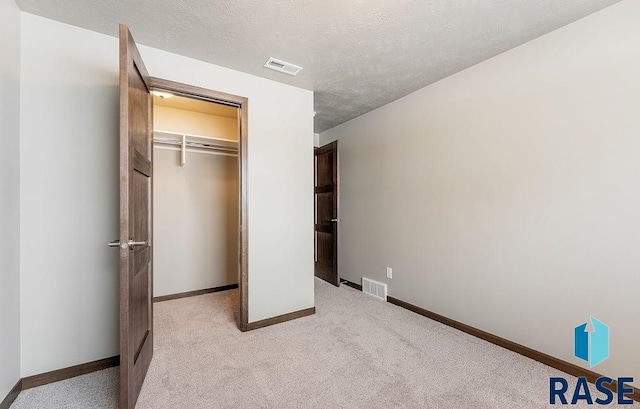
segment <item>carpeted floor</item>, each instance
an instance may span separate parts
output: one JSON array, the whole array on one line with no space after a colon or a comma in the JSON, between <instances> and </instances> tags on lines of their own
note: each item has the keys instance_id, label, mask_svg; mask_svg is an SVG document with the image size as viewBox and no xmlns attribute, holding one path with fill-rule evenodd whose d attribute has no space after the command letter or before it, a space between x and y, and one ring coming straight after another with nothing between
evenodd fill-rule
<instances>
[{"instance_id":1,"label":"carpeted floor","mask_svg":"<svg viewBox=\"0 0 640 409\"><path fill-rule=\"evenodd\" d=\"M573 386L575 379L546 366L395 306L374 299L348 287L336 288L316 279L316 315L242 334L236 328L233 309L237 295L234 290L155 304L155 348L154 357L136 408L140 409L259 408L414 408L460 409L505 408L548 408L549 376L566 376ZM80 409L117 407L117 367L22 392L11 409L46 408ZM638 403L624 408L640 408ZM572 407L589 407L583 403Z\"/></svg>"}]
</instances>

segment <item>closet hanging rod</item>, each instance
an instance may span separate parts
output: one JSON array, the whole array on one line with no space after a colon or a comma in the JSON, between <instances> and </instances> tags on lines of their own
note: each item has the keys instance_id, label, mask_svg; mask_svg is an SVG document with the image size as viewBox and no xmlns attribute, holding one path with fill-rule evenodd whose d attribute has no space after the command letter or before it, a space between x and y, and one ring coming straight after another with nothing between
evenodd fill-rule
<instances>
[{"instance_id":1,"label":"closet hanging rod","mask_svg":"<svg viewBox=\"0 0 640 409\"><path fill-rule=\"evenodd\" d=\"M200 135L176 132L160 130L153 130L154 135L159 134L172 136L178 138L186 137L188 139L199 139L220 142L224 144L235 145L239 143L235 140L234 140L209 136Z\"/></svg>"},{"instance_id":2,"label":"closet hanging rod","mask_svg":"<svg viewBox=\"0 0 640 409\"><path fill-rule=\"evenodd\" d=\"M213 149L200 149L188 147L184 150L189 154L208 155L224 156L233 157L238 157L238 152L233 152L221 150ZM167 150L176 152L180 154L182 150L180 146L159 144L154 145L154 149L161 150ZM181 166L186 166L182 162L181 157L180 162Z\"/></svg>"},{"instance_id":3,"label":"closet hanging rod","mask_svg":"<svg viewBox=\"0 0 640 409\"><path fill-rule=\"evenodd\" d=\"M187 152L202 153L209 153L230 156L237 156L239 152L239 146L237 141L213 137L158 130L154 130L153 139L153 144L159 148L170 149L167 147L174 147L181 152L180 162L181 166L185 166L187 159Z\"/></svg>"},{"instance_id":4,"label":"closet hanging rod","mask_svg":"<svg viewBox=\"0 0 640 409\"><path fill-rule=\"evenodd\" d=\"M238 149L235 147L229 147L219 146L198 142L192 142L188 141L184 144L188 147L204 149L220 150L221 151L238 153ZM182 141L175 140L171 139L162 139L156 138L152 141L155 143L165 145L178 146L178 147L182 145Z\"/></svg>"}]
</instances>

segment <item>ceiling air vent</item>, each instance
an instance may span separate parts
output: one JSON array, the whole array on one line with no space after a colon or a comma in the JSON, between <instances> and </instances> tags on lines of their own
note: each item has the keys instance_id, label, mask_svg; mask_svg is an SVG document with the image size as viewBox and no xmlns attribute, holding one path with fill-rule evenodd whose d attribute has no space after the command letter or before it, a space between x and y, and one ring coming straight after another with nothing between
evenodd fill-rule
<instances>
[{"instance_id":1,"label":"ceiling air vent","mask_svg":"<svg viewBox=\"0 0 640 409\"><path fill-rule=\"evenodd\" d=\"M298 74L302 69L302 67L289 63L273 58L269 58L264 65L264 67L277 71L290 75L294 76Z\"/></svg>"}]
</instances>

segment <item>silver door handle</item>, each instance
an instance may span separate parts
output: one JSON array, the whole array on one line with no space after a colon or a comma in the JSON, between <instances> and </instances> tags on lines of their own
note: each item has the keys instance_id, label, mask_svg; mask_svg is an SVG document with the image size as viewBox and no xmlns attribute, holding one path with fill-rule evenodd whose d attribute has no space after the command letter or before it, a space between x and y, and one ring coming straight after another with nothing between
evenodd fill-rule
<instances>
[{"instance_id":1,"label":"silver door handle","mask_svg":"<svg viewBox=\"0 0 640 409\"><path fill-rule=\"evenodd\" d=\"M338 218L334 218L334 219L329 220L332 222L339 222L342 220Z\"/></svg>"},{"instance_id":2,"label":"silver door handle","mask_svg":"<svg viewBox=\"0 0 640 409\"><path fill-rule=\"evenodd\" d=\"M115 240L107 244L110 247L116 247L124 249L131 249L136 246L144 246L148 245L148 242L144 241L145 242L136 242L132 240L127 241L129 242L123 243L121 244L120 240Z\"/></svg>"},{"instance_id":3,"label":"silver door handle","mask_svg":"<svg viewBox=\"0 0 640 409\"><path fill-rule=\"evenodd\" d=\"M110 247L118 247L119 249L120 245L120 240L115 240L108 243L109 248Z\"/></svg>"}]
</instances>

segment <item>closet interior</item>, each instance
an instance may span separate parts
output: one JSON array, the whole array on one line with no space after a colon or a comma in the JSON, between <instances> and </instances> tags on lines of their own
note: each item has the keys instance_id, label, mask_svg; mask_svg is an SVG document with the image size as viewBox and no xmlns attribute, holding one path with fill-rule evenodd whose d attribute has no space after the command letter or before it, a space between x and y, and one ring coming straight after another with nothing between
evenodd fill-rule
<instances>
[{"instance_id":1,"label":"closet interior","mask_svg":"<svg viewBox=\"0 0 640 409\"><path fill-rule=\"evenodd\" d=\"M162 93L153 97L154 193L154 256L154 298L215 289L237 285L238 281L239 182L238 151L239 109L235 107Z\"/></svg>"}]
</instances>

